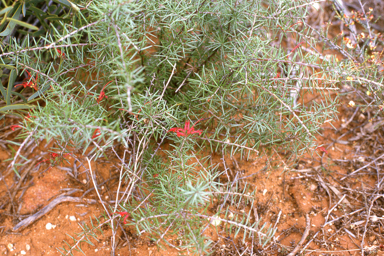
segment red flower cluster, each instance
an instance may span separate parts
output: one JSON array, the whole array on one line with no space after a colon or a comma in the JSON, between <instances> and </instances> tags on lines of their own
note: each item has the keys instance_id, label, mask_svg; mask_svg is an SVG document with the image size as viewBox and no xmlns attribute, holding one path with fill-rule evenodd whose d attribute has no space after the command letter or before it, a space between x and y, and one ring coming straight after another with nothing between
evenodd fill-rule
<instances>
[{"instance_id":1,"label":"red flower cluster","mask_svg":"<svg viewBox=\"0 0 384 256\"><path fill-rule=\"evenodd\" d=\"M57 158L61 155L57 153L50 153L50 158L48 159L44 159L37 163L36 166L43 162L47 162L51 160L51 166L49 167L52 167L54 163L55 165ZM65 153L64 155L63 153L63 158L65 159L67 157L71 155L69 153Z\"/></svg>"},{"instance_id":2,"label":"red flower cluster","mask_svg":"<svg viewBox=\"0 0 384 256\"><path fill-rule=\"evenodd\" d=\"M97 100L97 104L98 103L104 98L108 98L105 94L104 90L108 84L112 82L112 80L110 81L103 87Z\"/></svg>"},{"instance_id":3,"label":"red flower cluster","mask_svg":"<svg viewBox=\"0 0 384 256\"><path fill-rule=\"evenodd\" d=\"M19 125L11 125L10 127L12 131L15 131L15 128L21 128L21 126Z\"/></svg>"},{"instance_id":4,"label":"red flower cluster","mask_svg":"<svg viewBox=\"0 0 384 256\"><path fill-rule=\"evenodd\" d=\"M125 212L115 212L118 214L122 217L124 217L124 221L123 219L125 225L126 223L127 225L126 219L131 215L129 213Z\"/></svg>"},{"instance_id":5,"label":"red flower cluster","mask_svg":"<svg viewBox=\"0 0 384 256\"><path fill-rule=\"evenodd\" d=\"M194 127L201 119L200 118L191 128L190 125L190 121L187 121L186 120L184 129L182 128L172 128L167 132L176 132L178 137L183 136L185 137L191 134L197 134L201 135L202 134L202 130L195 130Z\"/></svg>"},{"instance_id":6,"label":"red flower cluster","mask_svg":"<svg viewBox=\"0 0 384 256\"><path fill-rule=\"evenodd\" d=\"M19 84L14 87L19 86L24 86L24 88L29 87L33 88L37 91L38 89L36 85L37 85L38 74L37 73L36 78L33 78L32 77L30 73L28 70L24 70L27 72L27 76L29 76L25 79L23 80L26 82L24 82ZM25 80L30 80L29 82ZM32 78L32 81L31 79Z\"/></svg>"},{"instance_id":7,"label":"red flower cluster","mask_svg":"<svg viewBox=\"0 0 384 256\"><path fill-rule=\"evenodd\" d=\"M326 149L323 147L318 147L317 149L320 151L322 151L326 153L327 154L328 153Z\"/></svg>"},{"instance_id":8,"label":"red flower cluster","mask_svg":"<svg viewBox=\"0 0 384 256\"><path fill-rule=\"evenodd\" d=\"M65 55L61 50L57 49L56 49L58 53L60 56L61 57L65 57Z\"/></svg>"},{"instance_id":9,"label":"red flower cluster","mask_svg":"<svg viewBox=\"0 0 384 256\"><path fill-rule=\"evenodd\" d=\"M92 139L96 138L101 135L101 133L100 129L97 128L94 132L92 138Z\"/></svg>"},{"instance_id":10,"label":"red flower cluster","mask_svg":"<svg viewBox=\"0 0 384 256\"><path fill-rule=\"evenodd\" d=\"M31 117L36 118L36 116L31 116L29 112L26 117L25 115L25 119L29 121L31 120L29 119L33 118Z\"/></svg>"}]
</instances>

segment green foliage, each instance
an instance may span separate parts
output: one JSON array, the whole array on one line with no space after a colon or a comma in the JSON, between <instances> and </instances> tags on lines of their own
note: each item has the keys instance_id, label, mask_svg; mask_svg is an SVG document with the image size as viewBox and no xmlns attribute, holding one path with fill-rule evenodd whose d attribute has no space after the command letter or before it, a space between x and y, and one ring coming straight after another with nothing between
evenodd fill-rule
<instances>
[{"instance_id":1,"label":"green foliage","mask_svg":"<svg viewBox=\"0 0 384 256\"><path fill-rule=\"evenodd\" d=\"M58 0L57 3L53 3L47 0L18 1L8 0L2 0L0 7L1 7L0 14L1 19L0 24L0 36L5 37L15 33L16 24L23 28L16 31L21 34L28 34L34 37L40 36L48 32L52 32L51 28L52 24L55 28L61 27L60 21L66 23L70 22L72 17L71 11L79 12L79 8L73 3L67 0ZM38 28L36 25L40 23Z\"/></svg>"},{"instance_id":2,"label":"green foliage","mask_svg":"<svg viewBox=\"0 0 384 256\"><path fill-rule=\"evenodd\" d=\"M276 230L249 218L255 200L251 187L241 185L238 180L229 186L222 181L223 171L213 162L212 153L252 158L260 151L285 153L292 160L307 150L315 150L314 137L324 122L335 117L336 100L329 92L338 89L337 85L350 76L374 80L378 78L374 70L361 74L347 61L338 61L334 58L323 58L315 51L322 42L318 37L323 32L315 32L305 23L307 1L235 1L229 0L207 1L203 0L185 1L101 1L79 2L78 5L87 7L75 14L76 6L67 1L58 1L57 7L66 4L72 8L55 12L54 7L45 16L35 8L40 1L21 2L0 11L4 17L14 17L7 24L16 24L16 6L22 6L34 13L41 23L40 33L43 29L47 34L38 38L26 36L21 41L14 38L3 44L0 62L6 73L10 66L31 71L34 77L39 76L38 91L30 95L28 100L36 100L36 104L24 126L35 138L53 140L64 150L91 155L95 159L105 156L107 151L121 145L124 152L120 182L129 189L124 192L123 199L117 194L118 208L130 214L129 225L134 225L139 233L147 232L158 245L172 244L166 239L172 235L183 241L181 245L171 245L199 255L209 253L211 240L203 232L214 222L219 219L228 234L246 239L256 236L261 247L270 242ZM16 106L9 100L13 87L15 71L10 71L8 90L0 87L7 106ZM171 132L171 128L181 131L188 123L197 132L183 137ZM243 216L227 217L232 207L246 211ZM91 234L93 230L87 229L84 234ZM53 23L44 25L46 19ZM161 146L169 148L160 152Z\"/></svg>"},{"instance_id":3,"label":"green foliage","mask_svg":"<svg viewBox=\"0 0 384 256\"><path fill-rule=\"evenodd\" d=\"M34 108L34 106L30 104L31 102L32 101L27 101L25 97L21 94L14 91L12 89L14 85L16 77L16 70L12 69L8 78L8 85L6 90L3 86L0 86L0 90L1 96L5 103L5 105L1 106L0 107L0 115L1 113L0 119L4 118L4 116L10 112L17 116L22 117L21 115L17 113L17 111L26 112L25 110ZM16 102L17 96L21 99L24 104L21 104Z\"/></svg>"}]
</instances>

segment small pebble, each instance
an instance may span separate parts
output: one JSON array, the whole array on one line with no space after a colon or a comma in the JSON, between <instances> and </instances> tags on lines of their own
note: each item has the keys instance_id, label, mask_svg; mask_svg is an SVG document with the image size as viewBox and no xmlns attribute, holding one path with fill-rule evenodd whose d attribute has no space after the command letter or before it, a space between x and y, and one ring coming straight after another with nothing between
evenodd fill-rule
<instances>
[{"instance_id":1,"label":"small pebble","mask_svg":"<svg viewBox=\"0 0 384 256\"><path fill-rule=\"evenodd\" d=\"M7 246L10 251L13 251L14 249L14 248L13 244L9 243Z\"/></svg>"},{"instance_id":2,"label":"small pebble","mask_svg":"<svg viewBox=\"0 0 384 256\"><path fill-rule=\"evenodd\" d=\"M264 189L263 191L263 195L264 197L267 192L267 189Z\"/></svg>"},{"instance_id":3,"label":"small pebble","mask_svg":"<svg viewBox=\"0 0 384 256\"><path fill-rule=\"evenodd\" d=\"M315 184L311 184L310 186L310 190L313 191L314 191L318 188L317 187Z\"/></svg>"},{"instance_id":4,"label":"small pebble","mask_svg":"<svg viewBox=\"0 0 384 256\"><path fill-rule=\"evenodd\" d=\"M211 224L215 226L219 226L221 222L221 220L217 218L213 217L211 223Z\"/></svg>"},{"instance_id":5,"label":"small pebble","mask_svg":"<svg viewBox=\"0 0 384 256\"><path fill-rule=\"evenodd\" d=\"M57 226L56 225L52 225L51 223L47 223L46 225L46 229L49 230L53 229Z\"/></svg>"},{"instance_id":6,"label":"small pebble","mask_svg":"<svg viewBox=\"0 0 384 256\"><path fill-rule=\"evenodd\" d=\"M76 221L76 217L75 216L71 216L69 217L70 221Z\"/></svg>"},{"instance_id":7,"label":"small pebble","mask_svg":"<svg viewBox=\"0 0 384 256\"><path fill-rule=\"evenodd\" d=\"M26 255L26 253L23 249L20 253L22 255Z\"/></svg>"},{"instance_id":8,"label":"small pebble","mask_svg":"<svg viewBox=\"0 0 384 256\"><path fill-rule=\"evenodd\" d=\"M26 250L29 251L30 249L30 245L28 244L26 244Z\"/></svg>"}]
</instances>

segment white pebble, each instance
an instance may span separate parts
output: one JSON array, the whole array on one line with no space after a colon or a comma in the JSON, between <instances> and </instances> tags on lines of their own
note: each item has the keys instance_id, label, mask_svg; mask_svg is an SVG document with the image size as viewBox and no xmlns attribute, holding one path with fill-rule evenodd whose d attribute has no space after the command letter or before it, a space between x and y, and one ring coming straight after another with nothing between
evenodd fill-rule
<instances>
[{"instance_id":1,"label":"white pebble","mask_svg":"<svg viewBox=\"0 0 384 256\"><path fill-rule=\"evenodd\" d=\"M29 251L30 249L30 245L28 244L26 244L26 250Z\"/></svg>"},{"instance_id":2,"label":"white pebble","mask_svg":"<svg viewBox=\"0 0 384 256\"><path fill-rule=\"evenodd\" d=\"M211 224L215 226L219 226L221 224L221 220L219 218L213 217L212 216Z\"/></svg>"},{"instance_id":3,"label":"white pebble","mask_svg":"<svg viewBox=\"0 0 384 256\"><path fill-rule=\"evenodd\" d=\"M49 230L53 229L57 226L50 223L47 223L46 225L46 229Z\"/></svg>"},{"instance_id":4,"label":"white pebble","mask_svg":"<svg viewBox=\"0 0 384 256\"><path fill-rule=\"evenodd\" d=\"M70 221L76 221L77 220L75 216L71 216L69 217Z\"/></svg>"},{"instance_id":5,"label":"white pebble","mask_svg":"<svg viewBox=\"0 0 384 256\"><path fill-rule=\"evenodd\" d=\"M264 197L267 192L267 189L264 189L263 191L263 195Z\"/></svg>"},{"instance_id":6,"label":"white pebble","mask_svg":"<svg viewBox=\"0 0 384 256\"><path fill-rule=\"evenodd\" d=\"M9 243L7 246L10 251L13 251L14 249L14 248L13 244Z\"/></svg>"},{"instance_id":7,"label":"white pebble","mask_svg":"<svg viewBox=\"0 0 384 256\"><path fill-rule=\"evenodd\" d=\"M26 255L26 253L23 249L20 253L22 255Z\"/></svg>"}]
</instances>

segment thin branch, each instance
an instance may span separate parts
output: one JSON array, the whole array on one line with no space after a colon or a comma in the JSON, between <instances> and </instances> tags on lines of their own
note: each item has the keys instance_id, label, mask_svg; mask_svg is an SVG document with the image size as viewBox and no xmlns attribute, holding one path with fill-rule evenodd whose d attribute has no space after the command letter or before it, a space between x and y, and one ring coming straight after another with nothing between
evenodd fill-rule
<instances>
[{"instance_id":1,"label":"thin branch","mask_svg":"<svg viewBox=\"0 0 384 256\"><path fill-rule=\"evenodd\" d=\"M311 222L308 214L306 214L306 228L300 241L291 253L288 254L288 256L295 256L302 246L306 239L309 233L310 229L310 224Z\"/></svg>"},{"instance_id":2,"label":"thin branch","mask_svg":"<svg viewBox=\"0 0 384 256\"><path fill-rule=\"evenodd\" d=\"M354 174L369 166L374 163L381 158L384 157L384 154L381 155L369 163L362 167L356 170L342 178L341 177L341 181Z\"/></svg>"},{"instance_id":3,"label":"thin branch","mask_svg":"<svg viewBox=\"0 0 384 256\"><path fill-rule=\"evenodd\" d=\"M86 43L79 43L79 44L61 45L44 46L40 47L29 48L17 51L0 54L0 57L11 55L15 55L21 53L31 51L40 50L47 49L45 50L56 48L65 48L69 47L86 46L90 46L97 45L97 43L90 43L92 44Z\"/></svg>"},{"instance_id":4,"label":"thin branch","mask_svg":"<svg viewBox=\"0 0 384 256\"><path fill-rule=\"evenodd\" d=\"M30 132L28 136L23 142L20 146L14 157L13 161L11 163L8 168L13 169L15 163L17 158L19 155L22 149L27 142L32 136L33 134L36 130L36 128L34 131Z\"/></svg>"},{"instance_id":5,"label":"thin branch","mask_svg":"<svg viewBox=\"0 0 384 256\"><path fill-rule=\"evenodd\" d=\"M315 138L314 135L311 134L309 130L302 121L296 114L288 105L272 92L265 88L264 86L260 85L259 85L260 87L271 95L275 98L291 112L296 118L304 128L309 136Z\"/></svg>"}]
</instances>

